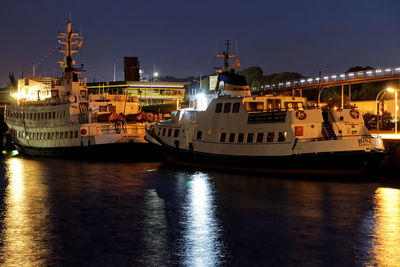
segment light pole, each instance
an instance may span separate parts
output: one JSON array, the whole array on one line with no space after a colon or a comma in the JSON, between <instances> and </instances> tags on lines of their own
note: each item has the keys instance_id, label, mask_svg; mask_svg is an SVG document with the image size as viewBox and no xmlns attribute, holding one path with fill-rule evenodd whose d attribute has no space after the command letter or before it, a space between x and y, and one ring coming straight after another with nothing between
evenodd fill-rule
<instances>
[{"instance_id":1,"label":"light pole","mask_svg":"<svg viewBox=\"0 0 400 267\"><path fill-rule=\"evenodd\" d=\"M324 89L328 87L323 87L323 88L319 90L318 97L317 107L319 107L321 94Z\"/></svg>"},{"instance_id":2,"label":"light pole","mask_svg":"<svg viewBox=\"0 0 400 267\"><path fill-rule=\"evenodd\" d=\"M377 131L377 135L379 138L379 117L380 113L379 104L380 101L383 97L386 92L388 92L392 93L396 91L396 94L397 92L397 91L391 88L387 88L382 90L377 94L376 100L377 114L377 120L376 125ZM383 93L381 99L380 97L379 101L378 103L378 99L381 93ZM396 112L396 120L397 118L397 110ZM396 104L396 109L397 107L397 102ZM397 94L395 95L397 98Z\"/></svg>"},{"instance_id":3,"label":"light pole","mask_svg":"<svg viewBox=\"0 0 400 267\"><path fill-rule=\"evenodd\" d=\"M154 81L155 81L155 77L158 77L158 72L155 71L155 63L153 66L153 73L151 79L151 86L150 101L150 105L152 105L152 99L153 93L152 89Z\"/></svg>"}]
</instances>

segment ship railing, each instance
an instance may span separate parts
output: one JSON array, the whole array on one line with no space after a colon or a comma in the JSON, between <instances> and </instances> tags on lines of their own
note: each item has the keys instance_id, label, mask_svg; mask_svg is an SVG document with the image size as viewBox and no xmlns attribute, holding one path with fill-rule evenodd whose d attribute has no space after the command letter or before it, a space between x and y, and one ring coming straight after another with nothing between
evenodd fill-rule
<instances>
[{"instance_id":1,"label":"ship railing","mask_svg":"<svg viewBox=\"0 0 400 267\"><path fill-rule=\"evenodd\" d=\"M266 90L287 89L295 87L314 85L316 86L320 84L325 83L343 81L349 81L368 78L386 76L392 76L400 74L400 67L396 67L394 68L388 68L365 70L366 71L351 72L339 74L330 75L326 75L318 77L312 77L306 78L273 84L266 84L261 86L261 88Z\"/></svg>"},{"instance_id":2,"label":"ship railing","mask_svg":"<svg viewBox=\"0 0 400 267\"><path fill-rule=\"evenodd\" d=\"M20 106L41 106L54 105L65 104L70 103L70 100L68 96L60 96L58 97L48 98L41 100L20 100L19 103Z\"/></svg>"},{"instance_id":3,"label":"ship railing","mask_svg":"<svg viewBox=\"0 0 400 267\"><path fill-rule=\"evenodd\" d=\"M333 140L328 136L318 136L320 137L302 138L298 138L299 141L304 142L309 142L322 141ZM368 134L369 135L363 134L361 135L340 135L341 139L352 138L371 138L372 136Z\"/></svg>"}]
</instances>

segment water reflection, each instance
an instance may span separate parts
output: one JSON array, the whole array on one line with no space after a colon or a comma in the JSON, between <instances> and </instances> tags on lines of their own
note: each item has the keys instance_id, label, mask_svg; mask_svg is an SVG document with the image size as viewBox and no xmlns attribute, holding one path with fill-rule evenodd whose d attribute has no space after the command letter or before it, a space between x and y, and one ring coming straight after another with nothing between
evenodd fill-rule
<instances>
[{"instance_id":1,"label":"water reflection","mask_svg":"<svg viewBox=\"0 0 400 267\"><path fill-rule=\"evenodd\" d=\"M213 201L213 194L208 175L201 173L197 173L192 175L186 186L188 187L187 204L185 211L187 222L185 233L185 265L194 266L215 266L221 264L221 246L219 240L219 231L220 227L215 217L215 209Z\"/></svg>"},{"instance_id":2,"label":"water reflection","mask_svg":"<svg viewBox=\"0 0 400 267\"><path fill-rule=\"evenodd\" d=\"M41 177L40 168L32 162L28 162L18 158L11 158L6 162L7 170L8 184L5 197L5 210L2 233L2 244L0 262L7 266L17 266L44 265L48 264L47 260L51 252L48 245L49 222L48 219L49 213L47 203L47 187L34 178ZM35 175L28 175L34 166Z\"/></svg>"},{"instance_id":3,"label":"water reflection","mask_svg":"<svg viewBox=\"0 0 400 267\"><path fill-rule=\"evenodd\" d=\"M396 189L379 187L376 191L374 199L375 209L375 222L373 248L373 257L372 264L382 266L397 266L400 261L400 190Z\"/></svg>"}]
</instances>

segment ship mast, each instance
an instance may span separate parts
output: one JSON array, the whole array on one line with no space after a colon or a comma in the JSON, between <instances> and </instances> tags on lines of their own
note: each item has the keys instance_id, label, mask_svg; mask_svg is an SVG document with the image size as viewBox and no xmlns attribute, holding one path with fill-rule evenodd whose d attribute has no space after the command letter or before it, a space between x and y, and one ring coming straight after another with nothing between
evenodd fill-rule
<instances>
[{"instance_id":1,"label":"ship mast","mask_svg":"<svg viewBox=\"0 0 400 267\"><path fill-rule=\"evenodd\" d=\"M224 52L221 54L216 54L216 57L221 58L223 58L224 62L222 69L218 69L220 73L221 72L225 72L229 71L229 59L237 57L237 55L230 55L229 52L229 47L231 43L228 39L226 42L226 52Z\"/></svg>"},{"instance_id":2,"label":"ship mast","mask_svg":"<svg viewBox=\"0 0 400 267\"><path fill-rule=\"evenodd\" d=\"M74 68L75 62L71 56L78 51L74 49L82 46L82 36L79 36L78 32L73 33L72 31L71 20L68 20L66 29L66 33L59 32L58 36L57 36L59 44L64 45L66 49L62 50L61 49L58 51L64 54L64 60L58 62L63 69L64 70L63 74L63 78L69 80L72 78L72 74L81 72L83 70L78 70Z\"/></svg>"}]
</instances>

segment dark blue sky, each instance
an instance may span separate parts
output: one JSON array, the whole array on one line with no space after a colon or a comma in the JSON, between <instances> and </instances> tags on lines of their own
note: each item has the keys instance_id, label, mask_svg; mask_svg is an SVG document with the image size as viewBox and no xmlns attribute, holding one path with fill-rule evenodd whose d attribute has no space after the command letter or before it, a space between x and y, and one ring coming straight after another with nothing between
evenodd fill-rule
<instances>
[{"instance_id":1,"label":"dark blue sky","mask_svg":"<svg viewBox=\"0 0 400 267\"><path fill-rule=\"evenodd\" d=\"M154 63L160 75L171 75L177 77L212 73L216 46L223 49L225 40L238 41L241 68L261 66L266 74L285 71L299 72L307 76L316 76L320 70L324 74L343 72L352 66L395 67L400 66L400 1L355 0L317 1L312 0L300 1L224 1L199 1L181 0L159 1L150 0L144 1L101 0L91 1L20 0L18 1L2 1L0 8L1 41L0 46L0 86L6 86L9 72L31 74L33 64L37 64L57 45L56 36L59 30L65 30L65 24L71 10L73 30L82 30L84 37L83 56L88 63L85 67L88 80L113 80L114 62L117 68L117 80L123 80L123 56L138 56L142 67L146 73L152 72ZM37 69L37 73L44 75L52 75L60 72L56 62L57 58L53 52Z\"/></svg>"}]
</instances>

